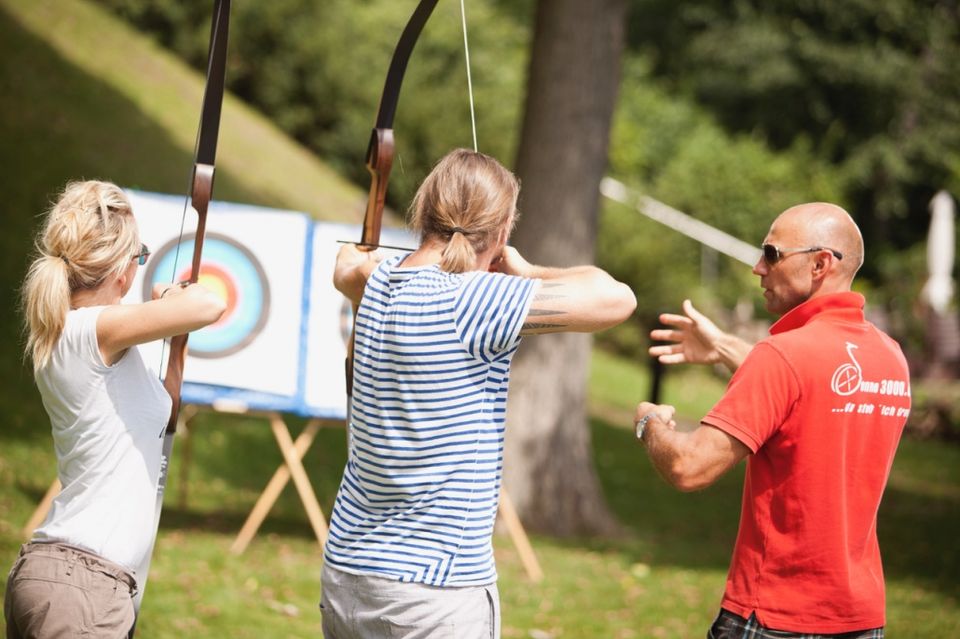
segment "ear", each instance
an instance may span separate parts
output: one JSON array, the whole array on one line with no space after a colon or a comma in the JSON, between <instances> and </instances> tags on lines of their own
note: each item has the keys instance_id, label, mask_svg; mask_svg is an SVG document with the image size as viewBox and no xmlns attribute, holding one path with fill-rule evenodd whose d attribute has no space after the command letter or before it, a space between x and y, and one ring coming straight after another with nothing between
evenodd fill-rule
<instances>
[{"instance_id":1,"label":"ear","mask_svg":"<svg viewBox=\"0 0 960 639\"><path fill-rule=\"evenodd\" d=\"M499 230L497 244L502 247L507 245L510 233L510 227L504 227Z\"/></svg>"},{"instance_id":2,"label":"ear","mask_svg":"<svg viewBox=\"0 0 960 639\"><path fill-rule=\"evenodd\" d=\"M128 271L125 271L119 275L117 279L117 283L121 290L125 292L128 281Z\"/></svg>"},{"instance_id":3,"label":"ear","mask_svg":"<svg viewBox=\"0 0 960 639\"><path fill-rule=\"evenodd\" d=\"M815 281L820 281L824 279L830 271L834 261L834 257L827 251L822 251L817 253L813 261L812 272L811 271L812 276Z\"/></svg>"}]
</instances>

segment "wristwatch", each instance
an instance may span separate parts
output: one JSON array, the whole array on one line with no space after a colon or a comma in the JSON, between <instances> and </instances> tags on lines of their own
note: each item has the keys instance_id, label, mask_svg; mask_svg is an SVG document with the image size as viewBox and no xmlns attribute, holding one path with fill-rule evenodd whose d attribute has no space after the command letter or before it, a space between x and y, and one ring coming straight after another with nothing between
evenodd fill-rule
<instances>
[{"instance_id":1,"label":"wristwatch","mask_svg":"<svg viewBox=\"0 0 960 639\"><path fill-rule=\"evenodd\" d=\"M652 412L643 416L640 420L635 423L636 433L637 439L642 440L647 424L651 418L658 417L657 413Z\"/></svg>"}]
</instances>

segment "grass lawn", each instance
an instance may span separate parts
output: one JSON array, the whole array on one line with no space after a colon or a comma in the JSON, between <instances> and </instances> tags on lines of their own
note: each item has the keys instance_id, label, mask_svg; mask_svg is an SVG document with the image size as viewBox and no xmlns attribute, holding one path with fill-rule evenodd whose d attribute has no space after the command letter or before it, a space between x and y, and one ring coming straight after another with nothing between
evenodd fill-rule
<instances>
[{"instance_id":1,"label":"grass lawn","mask_svg":"<svg viewBox=\"0 0 960 639\"><path fill-rule=\"evenodd\" d=\"M597 465L608 501L627 531L621 538L566 540L535 537L532 541L547 577L541 584L530 584L507 536L498 536L496 543L503 611L503 637L556 638L701 637L716 612L738 520L742 469L732 473L710 488L696 494L679 494L661 480L633 441L629 429L634 389L648 387L644 369L599 353L592 372L592 427ZM142 639L184 637L320 637L320 619L317 610L321 553L293 488L288 486L249 549L239 557L228 550L249 509L281 458L265 421L201 413L192 431L193 451L186 508L178 506L180 464L185 444L177 443L163 518L138 634ZM902 443L878 521L888 585L888 638L960 637L960 554L956 540L960 517L960 447L908 440ZM20 529L53 476L54 461L47 428L32 399L6 397L2 407L15 412L17 403L25 408L30 428L0 429L0 565L9 566L21 541ZM330 512L344 458L344 433L340 428L323 429L304 461L325 513ZM695 419L723 389L723 382L701 370L671 370L664 385L665 399L679 401L682 416ZM290 420L295 436L303 422Z\"/></svg>"}]
</instances>

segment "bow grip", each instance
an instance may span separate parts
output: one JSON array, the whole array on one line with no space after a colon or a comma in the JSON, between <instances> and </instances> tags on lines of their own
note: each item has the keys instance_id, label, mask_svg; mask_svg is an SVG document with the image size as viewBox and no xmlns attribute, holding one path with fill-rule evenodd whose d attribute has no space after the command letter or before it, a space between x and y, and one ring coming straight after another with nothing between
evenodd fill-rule
<instances>
[{"instance_id":1,"label":"bow grip","mask_svg":"<svg viewBox=\"0 0 960 639\"><path fill-rule=\"evenodd\" d=\"M361 245L378 245L381 231L382 214L385 204L385 200L394 154L394 141L392 129L383 129L375 128L372 132L367 151L366 166L371 175L371 182L366 211L364 216Z\"/></svg>"}]
</instances>

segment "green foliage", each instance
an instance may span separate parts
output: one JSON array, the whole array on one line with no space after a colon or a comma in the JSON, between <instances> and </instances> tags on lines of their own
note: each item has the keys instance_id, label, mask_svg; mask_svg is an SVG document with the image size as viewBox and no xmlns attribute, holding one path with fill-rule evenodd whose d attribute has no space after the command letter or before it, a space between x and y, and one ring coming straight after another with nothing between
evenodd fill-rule
<instances>
[{"instance_id":1,"label":"green foliage","mask_svg":"<svg viewBox=\"0 0 960 639\"><path fill-rule=\"evenodd\" d=\"M727 134L706 111L666 92L639 61L626 67L611 145L611 171L626 182L668 204L749 243L759 245L775 215L792 204L811 200L842 201L838 179L825 163L817 159L802 140L789 149L777 153L753 136ZM684 298L693 297L704 306L731 308L743 299L755 301L756 278L744 264L726 257L718 257L714 252L622 205L610 203L605 207L600 226L598 253L601 263L638 293L638 323L617 329L607 339L625 351L638 353L645 348L647 331L660 312L677 309Z\"/></svg>"},{"instance_id":2,"label":"green foliage","mask_svg":"<svg viewBox=\"0 0 960 639\"><path fill-rule=\"evenodd\" d=\"M889 313L891 331L897 335L908 352L918 354L925 350L925 339L926 327L923 316L924 311L921 301L921 291L927 277L926 258L926 247L922 244L916 244L906 250L896 250L888 246L879 248L877 259L878 269L878 278L884 286L870 287L863 292L869 292L871 303ZM916 277L904 277L903 274L916 274Z\"/></svg>"},{"instance_id":3,"label":"green foliage","mask_svg":"<svg viewBox=\"0 0 960 639\"><path fill-rule=\"evenodd\" d=\"M796 0L785 2L699 0L677 3L660 0L634 0L630 39L634 48L652 54L654 75L695 99L716 115L728 130L759 135L777 149L791 149L799 140L809 144L812 154L838 170L844 197L864 231L869 246L888 244L899 249L921 240L927 225L926 204L936 190L960 188L960 82L960 7L954 0L858 0L847 2ZM876 275L875 261L868 253L867 275Z\"/></svg>"},{"instance_id":4,"label":"green foliage","mask_svg":"<svg viewBox=\"0 0 960 639\"><path fill-rule=\"evenodd\" d=\"M912 435L960 442L960 383L956 380L932 379L915 382L912 386L912 405L909 431Z\"/></svg>"},{"instance_id":5,"label":"green foliage","mask_svg":"<svg viewBox=\"0 0 960 639\"><path fill-rule=\"evenodd\" d=\"M285 131L333 164L344 174L360 184L369 181L364 167L365 153L391 55L415 4L386 0L277 0L270 2L234 3L231 27L228 80L230 90L265 113ZM396 210L404 210L419 182L432 165L451 148L472 146L469 106L459 3L439 3L418 41L405 76L395 123L398 156L387 197ZM524 77L527 31L515 20L504 20L498 8L487 3L467 3L467 13L479 149L509 162L515 154ZM193 3L187 11L171 0L100 0L200 68L204 64L209 6Z\"/></svg>"},{"instance_id":6,"label":"green foliage","mask_svg":"<svg viewBox=\"0 0 960 639\"><path fill-rule=\"evenodd\" d=\"M799 202L819 200L836 201L838 194L834 185L824 171L817 171L817 161L801 149L788 153L774 153L755 139L744 137L731 138L715 126L701 126L689 132L675 156L669 160L651 189L660 198L706 222L758 246L775 214Z\"/></svg>"}]
</instances>

